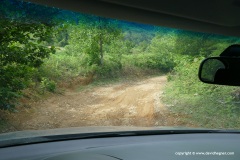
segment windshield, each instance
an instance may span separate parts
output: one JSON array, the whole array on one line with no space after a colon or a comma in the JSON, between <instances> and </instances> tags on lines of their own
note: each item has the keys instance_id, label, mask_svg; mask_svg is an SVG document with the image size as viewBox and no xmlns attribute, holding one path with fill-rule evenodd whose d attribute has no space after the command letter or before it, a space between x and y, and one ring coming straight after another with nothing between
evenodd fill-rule
<instances>
[{"instance_id":1,"label":"windshield","mask_svg":"<svg viewBox=\"0 0 240 160\"><path fill-rule=\"evenodd\" d=\"M178 126L196 128L223 129L240 129L240 89L235 87L205 84L198 80L198 68L201 61L206 57L217 56L230 45L240 43L239 38L181 30L111 19L43 6L15 0L2 0L0 8L0 44L0 133L29 130L38 130L75 127L106 126L158 127L163 126L173 127Z\"/></svg>"}]
</instances>

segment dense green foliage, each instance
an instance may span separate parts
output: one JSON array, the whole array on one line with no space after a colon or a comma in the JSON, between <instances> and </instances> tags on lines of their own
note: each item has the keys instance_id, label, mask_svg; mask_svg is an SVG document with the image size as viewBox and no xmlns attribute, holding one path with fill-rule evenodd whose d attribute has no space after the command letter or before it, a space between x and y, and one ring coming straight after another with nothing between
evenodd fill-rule
<instances>
[{"instance_id":1,"label":"dense green foliage","mask_svg":"<svg viewBox=\"0 0 240 160\"><path fill-rule=\"evenodd\" d=\"M3 1L1 5L0 24L0 74L0 109L11 109L16 102L16 98L20 97L21 93L21 90L31 85L31 84L34 79L34 75L37 71L38 67L42 64L44 59L48 57L55 51L54 47L47 46L48 42L51 37L53 31L51 26L41 23L31 21L31 19L27 20L27 15L22 19L19 18L27 13L22 11L28 11L26 7L33 9L33 5L27 5L26 3L15 1ZM25 8L25 10L12 10L17 8L17 7ZM20 17L16 17L17 14Z\"/></svg>"},{"instance_id":2,"label":"dense green foliage","mask_svg":"<svg viewBox=\"0 0 240 160\"><path fill-rule=\"evenodd\" d=\"M233 43L238 43L240 39L221 37L212 35L212 38L206 37L205 39L197 37L193 34L188 33L189 38L184 37L179 45L183 45L185 39L190 47L179 47L181 46L176 47L177 51L174 53L179 53L174 56L174 60L177 65L175 66L173 71L168 75L169 83L166 89L166 94L164 100L168 107L172 112L177 113L182 115L182 119L185 123L185 125L202 127L213 128L240 128L240 119L238 115L240 114L239 97L239 91L238 87L223 86L217 85L205 84L199 81L197 74L199 66L204 57L215 56L219 55L226 47ZM200 51L199 46L204 46ZM187 52L193 53L189 55L186 55ZM197 51L202 54L195 53L194 51ZM212 45L208 45L209 42ZM190 41L190 37L192 38Z\"/></svg>"},{"instance_id":3,"label":"dense green foliage","mask_svg":"<svg viewBox=\"0 0 240 160\"><path fill-rule=\"evenodd\" d=\"M55 52L53 47L46 47L44 44L50 36L51 28L46 26L42 24L29 24L27 25L20 22L13 22L5 20L1 20L0 23L1 28L0 31L0 76L0 108L10 108L15 98L19 97L20 91L30 85L34 72L36 72L37 68L43 63L43 59L48 57L51 53Z\"/></svg>"}]
</instances>

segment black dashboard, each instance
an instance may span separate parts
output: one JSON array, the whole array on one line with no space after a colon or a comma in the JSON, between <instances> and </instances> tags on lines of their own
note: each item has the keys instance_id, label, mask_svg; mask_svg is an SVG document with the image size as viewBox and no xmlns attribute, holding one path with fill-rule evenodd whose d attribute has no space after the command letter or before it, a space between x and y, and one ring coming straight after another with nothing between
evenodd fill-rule
<instances>
[{"instance_id":1,"label":"black dashboard","mask_svg":"<svg viewBox=\"0 0 240 160\"><path fill-rule=\"evenodd\" d=\"M176 160L182 160L180 159L189 160L202 159L215 160L240 160L240 135L232 133L203 133L201 134L198 133L194 134L173 134L141 136L109 137L111 138L96 138L62 141L24 145L2 148L0 148L0 160Z\"/></svg>"}]
</instances>

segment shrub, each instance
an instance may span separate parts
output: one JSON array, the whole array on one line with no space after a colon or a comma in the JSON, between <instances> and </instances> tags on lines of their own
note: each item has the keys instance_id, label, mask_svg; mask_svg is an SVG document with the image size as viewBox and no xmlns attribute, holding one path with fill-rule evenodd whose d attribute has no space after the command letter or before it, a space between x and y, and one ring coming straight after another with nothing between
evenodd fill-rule
<instances>
[{"instance_id":1,"label":"shrub","mask_svg":"<svg viewBox=\"0 0 240 160\"><path fill-rule=\"evenodd\" d=\"M42 93L46 92L44 91L55 92L56 88L56 83L54 81L50 80L47 78L43 77L40 84L40 88Z\"/></svg>"},{"instance_id":2,"label":"shrub","mask_svg":"<svg viewBox=\"0 0 240 160\"><path fill-rule=\"evenodd\" d=\"M123 61L124 63L128 63L143 69L155 69L167 72L171 70L172 70L175 65L175 64L172 58L170 57L166 57L160 54L148 53L144 53L146 54L142 54L124 55L123 57Z\"/></svg>"},{"instance_id":3,"label":"shrub","mask_svg":"<svg viewBox=\"0 0 240 160\"><path fill-rule=\"evenodd\" d=\"M50 58L45 60L43 65L39 68L39 70L41 77L47 77L50 79L52 79L57 82L60 81L67 81L67 80L77 76L80 74L85 74L86 72L86 71L82 65L81 58L77 56L68 55L65 51L57 51L57 53L55 54L50 56Z\"/></svg>"},{"instance_id":4,"label":"shrub","mask_svg":"<svg viewBox=\"0 0 240 160\"><path fill-rule=\"evenodd\" d=\"M102 78L114 78L118 77L120 73L122 68L122 64L119 60L119 59L112 57L114 56L109 55L105 55L104 64L102 66L98 66L96 70L97 75Z\"/></svg>"},{"instance_id":5,"label":"shrub","mask_svg":"<svg viewBox=\"0 0 240 160\"><path fill-rule=\"evenodd\" d=\"M172 112L176 112L188 115L188 118L184 119L188 125L194 124L199 127L220 128L240 128L240 119L238 116L240 112L240 107L238 103L236 103L237 96L236 92L238 91L236 87L225 86L205 84L200 81L197 76L199 64L203 58L197 58L182 56L184 57L178 57L176 61L179 61L179 64L175 67L173 72L169 76L169 83L166 89L166 95L164 99L166 104Z\"/></svg>"}]
</instances>

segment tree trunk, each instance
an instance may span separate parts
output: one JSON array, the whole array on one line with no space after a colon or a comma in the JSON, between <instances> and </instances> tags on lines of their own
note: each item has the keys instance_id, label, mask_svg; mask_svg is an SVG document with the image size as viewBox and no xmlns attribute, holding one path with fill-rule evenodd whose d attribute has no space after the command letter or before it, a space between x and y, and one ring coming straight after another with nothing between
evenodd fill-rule
<instances>
[{"instance_id":1,"label":"tree trunk","mask_svg":"<svg viewBox=\"0 0 240 160\"><path fill-rule=\"evenodd\" d=\"M99 30L100 34L99 41L100 57L100 66L103 66L104 62L103 47L103 42L102 27L102 20L99 16Z\"/></svg>"},{"instance_id":2,"label":"tree trunk","mask_svg":"<svg viewBox=\"0 0 240 160\"><path fill-rule=\"evenodd\" d=\"M100 34L100 43L99 41L100 45L99 43L100 47L100 66L103 66L104 62L103 55L103 46L102 33L101 33ZM101 31L100 29L100 33Z\"/></svg>"}]
</instances>

